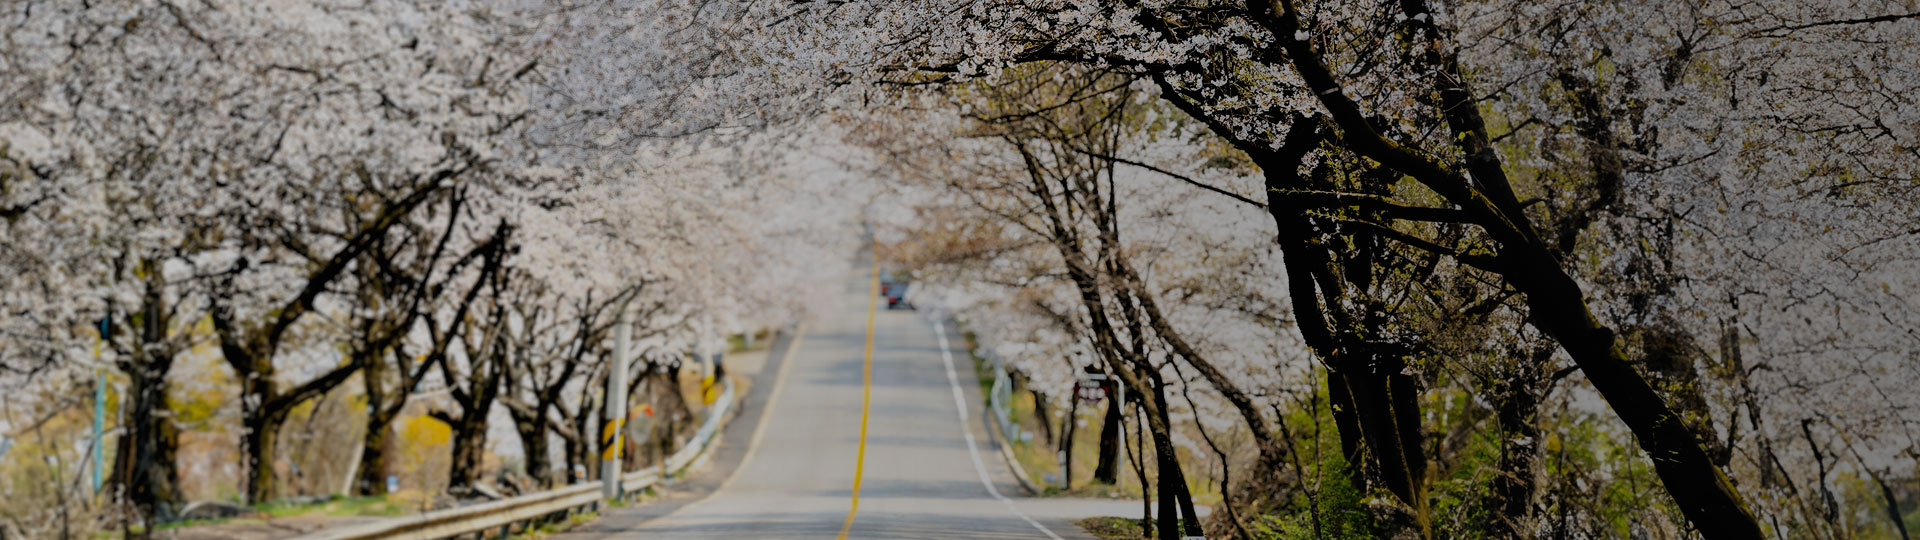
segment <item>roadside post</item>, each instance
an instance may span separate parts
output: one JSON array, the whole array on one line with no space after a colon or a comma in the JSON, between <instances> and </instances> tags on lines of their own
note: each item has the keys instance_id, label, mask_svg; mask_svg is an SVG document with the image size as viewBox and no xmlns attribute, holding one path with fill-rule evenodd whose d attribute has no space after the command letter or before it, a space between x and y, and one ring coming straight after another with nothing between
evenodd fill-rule
<instances>
[{"instance_id":1,"label":"roadside post","mask_svg":"<svg viewBox=\"0 0 1920 540\"><path fill-rule=\"evenodd\" d=\"M615 330L615 345L607 385L603 424L603 440L606 444L602 457L601 475L602 479L602 499L610 501L618 498L621 493L621 454L624 442L622 429L626 418L627 371L628 353L631 336L631 315L623 303Z\"/></svg>"}]
</instances>

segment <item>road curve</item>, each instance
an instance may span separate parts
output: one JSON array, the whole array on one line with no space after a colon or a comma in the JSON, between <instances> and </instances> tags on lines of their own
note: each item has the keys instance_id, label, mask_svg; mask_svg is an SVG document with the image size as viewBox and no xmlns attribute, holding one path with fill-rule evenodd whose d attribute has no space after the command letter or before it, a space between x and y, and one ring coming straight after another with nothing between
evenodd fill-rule
<instances>
[{"instance_id":1,"label":"road curve","mask_svg":"<svg viewBox=\"0 0 1920 540\"><path fill-rule=\"evenodd\" d=\"M858 507L845 537L859 539L1092 539L1071 522L1091 515L1132 515L1139 503L1024 498L982 427L980 397L971 366L951 326L941 330L912 311L886 311L883 301L874 315L871 396ZM734 424L727 439L749 443L731 450L740 464L705 497L653 509L623 508L566 538L726 539L761 538L837 539L852 507L856 460L861 448L861 415L871 276L865 268L848 278L839 305L825 308L772 370L765 410ZM956 375L951 380L941 346L944 337ZM715 461L724 469L730 460L725 455Z\"/></svg>"}]
</instances>

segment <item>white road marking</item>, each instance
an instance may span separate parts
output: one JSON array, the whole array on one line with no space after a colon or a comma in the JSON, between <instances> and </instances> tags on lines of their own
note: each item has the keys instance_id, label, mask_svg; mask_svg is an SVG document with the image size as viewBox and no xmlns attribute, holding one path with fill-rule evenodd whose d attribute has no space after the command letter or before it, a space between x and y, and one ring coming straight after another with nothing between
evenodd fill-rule
<instances>
[{"instance_id":1,"label":"white road marking","mask_svg":"<svg viewBox=\"0 0 1920 540\"><path fill-rule=\"evenodd\" d=\"M1021 511L1010 498L1003 496L993 485L985 469L984 463L977 448L977 443L969 428L967 409L947 339L944 334L944 323L934 323L941 354L956 403L963 434L976 471L980 480L990 495L1005 504L1010 512L1019 517L1053 540L1065 540Z\"/></svg>"},{"instance_id":2,"label":"white road marking","mask_svg":"<svg viewBox=\"0 0 1920 540\"><path fill-rule=\"evenodd\" d=\"M749 439L747 448L741 460L734 470L713 493L717 494L723 491L742 475L741 472L753 461L774 412L791 367L805 338L806 330L802 325L796 329L795 335L783 357L764 404L761 417Z\"/></svg>"}]
</instances>

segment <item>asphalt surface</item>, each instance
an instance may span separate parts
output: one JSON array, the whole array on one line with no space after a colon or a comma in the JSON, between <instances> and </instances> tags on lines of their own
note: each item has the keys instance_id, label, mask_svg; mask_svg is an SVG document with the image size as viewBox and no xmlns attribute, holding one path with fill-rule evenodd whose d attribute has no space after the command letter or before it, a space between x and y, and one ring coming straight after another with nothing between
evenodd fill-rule
<instances>
[{"instance_id":1,"label":"asphalt surface","mask_svg":"<svg viewBox=\"0 0 1920 540\"><path fill-rule=\"evenodd\" d=\"M1139 503L1122 501L1025 498L983 426L979 388L963 345L950 326L940 329L911 310L887 310L882 299L874 315L872 374L858 505L849 525L856 465L861 460L863 380L871 278L864 267L859 275L848 277L840 305L823 309L821 317L776 343L746 399L746 408L727 430L708 469L674 487L660 500L609 511L599 520L565 535L569 539L645 538L650 539L838 538L845 527L846 539L1092 539L1072 521L1096 515L1133 515Z\"/></svg>"}]
</instances>

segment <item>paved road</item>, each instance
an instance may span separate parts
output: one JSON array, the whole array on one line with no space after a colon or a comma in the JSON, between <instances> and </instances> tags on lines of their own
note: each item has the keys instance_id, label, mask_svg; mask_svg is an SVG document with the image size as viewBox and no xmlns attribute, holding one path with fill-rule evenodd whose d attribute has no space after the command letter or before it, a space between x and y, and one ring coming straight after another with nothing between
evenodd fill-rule
<instances>
[{"instance_id":1,"label":"paved road","mask_svg":"<svg viewBox=\"0 0 1920 540\"><path fill-rule=\"evenodd\" d=\"M716 462L719 471L707 496L624 510L568 537L706 539L781 538L828 539L840 537L867 539L1089 539L1072 520L1093 515L1133 515L1137 502L1025 499L982 426L978 386L952 327L939 329L912 311L886 311L883 302L874 318L871 395L857 511L848 525L857 460L862 448L861 418L871 276L864 270L847 280L841 302L805 327L797 340L779 345L794 348L783 360L771 360L760 379L767 405L735 422ZM942 351L942 332L947 339L959 385L953 384ZM966 421L962 420L959 400L965 400ZM978 453L969 450L970 433Z\"/></svg>"}]
</instances>

